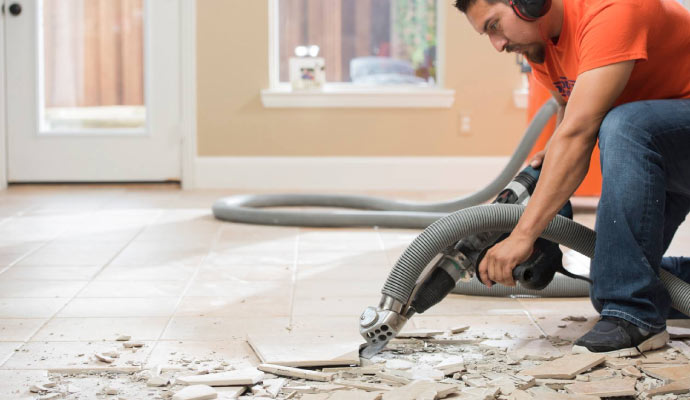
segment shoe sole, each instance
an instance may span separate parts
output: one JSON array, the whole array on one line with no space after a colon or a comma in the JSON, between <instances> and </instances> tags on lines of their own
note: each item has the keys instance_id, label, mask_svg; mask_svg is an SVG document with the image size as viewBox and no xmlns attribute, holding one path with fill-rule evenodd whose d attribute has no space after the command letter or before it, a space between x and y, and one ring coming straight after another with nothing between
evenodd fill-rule
<instances>
[{"instance_id":1,"label":"shoe sole","mask_svg":"<svg viewBox=\"0 0 690 400\"><path fill-rule=\"evenodd\" d=\"M587 349L586 347L574 345L571 351L572 354L595 354L604 355L612 357L627 357L640 355L640 352L644 352L661 348L667 344L670 338L669 333L665 330L647 339L638 345L639 351L636 347L627 348L606 352L594 352Z\"/></svg>"}]
</instances>

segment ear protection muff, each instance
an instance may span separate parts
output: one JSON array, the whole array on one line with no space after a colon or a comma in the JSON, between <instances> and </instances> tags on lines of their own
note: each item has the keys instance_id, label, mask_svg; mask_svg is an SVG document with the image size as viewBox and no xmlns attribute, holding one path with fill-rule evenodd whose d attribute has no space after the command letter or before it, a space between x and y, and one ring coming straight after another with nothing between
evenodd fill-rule
<instances>
[{"instance_id":1,"label":"ear protection muff","mask_svg":"<svg viewBox=\"0 0 690 400\"><path fill-rule=\"evenodd\" d=\"M545 15L549 10L551 6L551 0L510 0L510 4L517 16L526 21L532 22Z\"/></svg>"}]
</instances>

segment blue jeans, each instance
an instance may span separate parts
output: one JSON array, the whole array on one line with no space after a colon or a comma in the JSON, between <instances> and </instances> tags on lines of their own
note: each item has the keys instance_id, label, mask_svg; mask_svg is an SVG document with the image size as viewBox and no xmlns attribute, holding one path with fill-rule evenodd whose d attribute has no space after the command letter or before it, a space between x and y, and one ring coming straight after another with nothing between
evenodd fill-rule
<instances>
[{"instance_id":1,"label":"blue jeans","mask_svg":"<svg viewBox=\"0 0 690 400\"><path fill-rule=\"evenodd\" d=\"M611 110L603 120L599 133L599 142L603 179L601 196L597 212L595 255L591 263L591 276L593 280L590 295L594 307L602 315L622 318L641 328L654 332L665 330L667 318L679 318L680 313L671 309L670 297L659 278L659 267L663 268L690 283L690 258L678 257L662 257L669 245L677 229L690 210L690 99L639 101L621 105Z\"/></svg>"}]
</instances>

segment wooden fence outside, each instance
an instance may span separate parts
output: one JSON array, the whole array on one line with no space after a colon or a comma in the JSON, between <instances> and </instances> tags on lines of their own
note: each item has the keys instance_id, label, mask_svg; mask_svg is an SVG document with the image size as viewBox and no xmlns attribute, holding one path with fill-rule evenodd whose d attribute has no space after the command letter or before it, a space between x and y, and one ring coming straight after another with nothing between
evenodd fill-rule
<instances>
[{"instance_id":1,"label":"wooden fence outside","mask_svg":"<svg viewBox=\"0 0 690 400\"><path fill-rule=\"evenodd\" d=\"M43 18L45 107L85 107L119 105L144 105L143 8L142 0L43 0Z\"/></svg>"}]
</instances>

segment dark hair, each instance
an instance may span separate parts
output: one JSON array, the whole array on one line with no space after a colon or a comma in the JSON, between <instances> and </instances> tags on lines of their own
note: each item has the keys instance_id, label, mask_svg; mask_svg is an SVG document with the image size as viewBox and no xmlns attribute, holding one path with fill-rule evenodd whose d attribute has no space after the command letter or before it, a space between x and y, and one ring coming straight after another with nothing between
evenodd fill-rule
<instances>
[{"instance_id":1,"label":"dark hair","mask_svg":"<svg viewBox=\"0 0 690 400\"><path fill-rule=\"evenodd\" d=\"M456 0L455 5L455 7L459 10L464 13L466 13L468 8L472 5L477 1L479 0ZM510 0L483 0L485 1L489 4L495 4L501 2L505 4L510 4Z\"/></svg>"}]
</instances>

